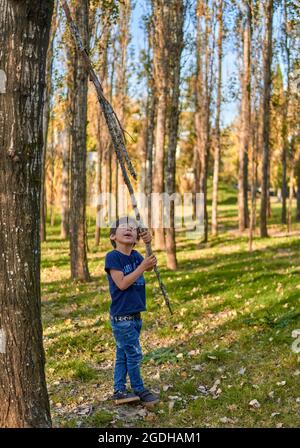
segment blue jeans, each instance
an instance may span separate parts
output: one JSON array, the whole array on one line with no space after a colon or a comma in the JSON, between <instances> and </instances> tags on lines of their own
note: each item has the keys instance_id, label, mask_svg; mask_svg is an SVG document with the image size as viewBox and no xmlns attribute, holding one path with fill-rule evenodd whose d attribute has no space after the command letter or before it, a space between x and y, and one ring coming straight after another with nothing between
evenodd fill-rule
<instances>
[{"instance_id":1,"label":"blue jeans","mask_svg":"<svg viewBox=\"0 0 300 448\"><path fill-rule=\"evenodd\" d=\"M116 355L114 375L114 391L126 391L126 378L128 373L130 380L131 388L136 392L140 392L145 389L140 372L140 364L143 356L139 340L140 333L142 325L142 319L123 321L115 322L110 319L111 326L116 343Z\"/></svg>"}]
</instances>

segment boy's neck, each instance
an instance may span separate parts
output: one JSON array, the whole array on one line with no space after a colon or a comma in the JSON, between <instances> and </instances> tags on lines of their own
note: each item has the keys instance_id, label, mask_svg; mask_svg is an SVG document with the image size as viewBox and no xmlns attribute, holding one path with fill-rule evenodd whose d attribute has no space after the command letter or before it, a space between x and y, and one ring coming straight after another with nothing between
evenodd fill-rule
<instances>
[{"instance_id":1,"label":"boy's neck","mask_svg":"<svg viewBox=\"0 0 300 448\"><path fill-rule=\"evenodd\" d=\"M116 246L116 250L117 250L122 253L126 255L130 255L132 251L133 247L133 245L129 245L117 243Z\"/></svg>"}]
</instances>

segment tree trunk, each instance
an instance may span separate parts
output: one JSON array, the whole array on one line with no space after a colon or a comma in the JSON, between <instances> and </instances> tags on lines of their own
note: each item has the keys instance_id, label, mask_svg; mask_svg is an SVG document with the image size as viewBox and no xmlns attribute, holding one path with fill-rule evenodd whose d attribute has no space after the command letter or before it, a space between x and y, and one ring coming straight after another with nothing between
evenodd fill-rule
<instances>
[{"instance_id":1,"label":"tree trunk","mask_svg":"<svg viewBox=\"0 0 300 448\"><path fill-rule=\"evenodd\" d=\"M243 63L242 86L242 101L241 114L242 120L241 137L241 141L239 153L239 164L238 187L238 202L239 224L239 231L241 232L245 230L249 225L248 196L248 156L250 137L251 106L250 99L251 90L250 63L251 37L251 6L247 0L244 4L246 11L246 16L243 28Z\"/></svg>"},{"instance_id":2,"label":"tree trunk","mask_svg":"<svg viewBox=\"0 0 300 448\"><path fill-rule=\"evenodd\" d=\"M167 162L167 191L169 198L176 193L176 181L175 177L176 165L176 154L178 130L179 112L180 69L181 55L183 47L183 32L184 10L184 5L182 0L178 0L174 5L170 6L170 23L171 31L168 42L168 56L172 61L169 86L170 92L170 105L168 109L169 114L168 119L168 139ZM176 249L175 230L175 199L170 201L170 220L169 225L166 230L166 241L167 263L167 267L173 270L177 269Z\"/></svg>"},{"instance_id":3,"label":"tree trunk","mask_svg":"<svg viewBox=\"0 0 300 448\"><path fill-rule=\"evenodd\" d=\"M201 214L203 218L204 230L202 242L205 243L208 241L208 223L207 200L207 183L209 156L210 138L210 125L212 74L212 56L209 44L210 28L210 20L209 9L207 1L202 0L198 0L197 7L197 29L196 56L197 62L195 90L195 104L196 108L195 115L195 127L197 147L199 153L200 169L200 176L199 189L202 196L201 205ZM202 30L201 22L203 19L205 23Z\"/></svg>"},{"instance_id":4,"label":"tree trunk","mask_svg":"<svg viewBox=\"0 0 300 448\"><path fill-rule=\"evenodd\" d=\"M291 140L291 145L290 149L291 161L290 159L291 167L290 172L289 193L288 212L287 229L288 233L290 233L292 225L292 204L294 192L294 185L295 165L295 153L294 155L295 149L295 137L293 136Z\"/></svg>"},{"instance_id":5,"label":"tree trunk","mask_svg":"<svg viewBox=\"0 0 300 448\"><path fill-rule=\"evenodd\" d=\"M127 51L130 38L130 32L129 28L130 24L131 8L131 0L124 0L120 4L120 16L118 26L118 53L116 71L116 111L122 127L125 128L125 115L127 91ZM118 216L123 216L127 214L126 205L126 188L121 170L117 165L117 169L118 175L116 179L117 185L117 212Z\"/></svg>"},{"instance_id":6,"label":"tree trunk","mask_svg":"<svg viewBox=\"0 0 300 448\"><path fill-rule=\"evenodd\" d=\"M218 199L218 193L219 171L221 148L220 121L221 110L222 96L222 70L223 48L223 4L222 0L220 0L219 5L218 23L219 25L218 48L218 80L217 95L216 128L216 132L215 147L214 158L213 181L212 204L212 235L217 237L218 231L218 215L217 211Z\"/></svg>"},{"instance_id":7,"label":"tree trunk","mask_svg":"<svg viewBox=\"0 0 300 448\"><path fill-rule=\"evenodd\" d=\"M153 60L152 56L153 44L153 35L154 31L151 25L151 20L147 27L147 39L148 43L147 60L145 66L147 77L147 95L145 140L145 185L144 190L146 195L147 207L148 211L146 224L151 231L152 227L152 204L151 197L153 185L153 157L154 139L155 123L157 102L156 101L155 83L153 75Z\"/></svg>"},{"instance_id":8,"label":"tree trunk","mask_svg":"<svg viewBox=\"0 0 300 448\"><path fill-rule=\"evenodd\" d=\"M153 192L158 196L155 208L153 203L153 209L156 213L154 236L154 244L156 249L165 249L165 240L162 195L164 192L164 161L166 124L167 104L167 98L166 94L168 73L167 72L167 55L166 51L167 47L168 29L168 11L169 5L161 0L152 0L153 8L153 24L154 28L153 41L153 51L154 79L157 96L157 107L155 145L154 167L155 166L153 181Z\"/></svg>"},{"instance_id":9,"label":"tree trunk","mask_svg":"<svg viewBox=\"0 0 300 448\"><path fill-rule=\"evenodd\" d=\"M252 136L251 167L251 208L249 228L249 251L253 251L253 243L254 233L256 225L256 206L257 184L257 158L259 143L258 144L259 132L259 112L257 109L255 112L255 118L251 127L252 129Z\"/></svg>"},{"instance_id":10,"label":"tree trunk","mask_svg":"<svg viewBox=\"0 0 300 448\"><path fill-rule=\"evenodd\" d=\"M193 220L197 220L197 194L199 193L200 179L200 167L199 154L197 146L195 145L193 149L193 175L194 179L193 192L193 212L192 216Z\"/></svg>"},{"instance_id":11,"label":"tree trunk","mask_svg":"<svg viewBox=\"0 0 300 448\"><path fill-rule=\"evenodd\" d=\"M70 241L71 263L71 278L85 281L90 279L89 275L86 250L86 227L85 223L86 219L86 137L87 115L87 100L88 78L83 59L74 47L73 72L72 109L71 132L72 136L71 171L70 217ZM82 1L76 0L74 3L73 12L79 31L86 49L88 50L88 12L89 0Z\"/></svg>"},{"instance_id":12,"label":"tree trunk","mask_svg":"<svg viewBox=\"0 0 300 448\"><path fill-rule=\"evenodd\" d=\"M43 131L42 124L46 58L53 7L53 1L32 0L19 2L2 0L0 4L0 48L6 51L0 51L0 67L7 82L5 88L0 92L0 244L2 254L0 261L0 427L51 427L49 403L44 372L45 361L42 338L40 283L40 224L41 160L43 144Z\"/></svg>"},{"instance_id":13,"label":"tree trunk","mask_svg":"<svg viewBox=\"0 0 300 448\"><path fill-rule=\"evenodd\" d=\"M260 210L260 237L268 237L267 224L268 191L269 187L269 142L270 120L270 102L271 80L272 49L273 10L273 0L267 0L265 7L266 26L265 37L263 47L263 73L264 77L263 94L262 119L263 124L262 127L262 142L263 146L262 169L261 207Z\"/></svg>"},{"instance_id":14,"label":"tree trunk","mask_svg":"<svg viewBox=\"0 0 300 448\"><path fill-rule=\"evenodd\" d=\"M100 241L100 226L99 215L103 206L100 202L103 202L103 196L101 201L100 201L101 193L107 194L107 185L108 147L109 139L106 124L102 113L98 107L97 116L98 114L97 131L97 182L96 180L97 188L97 208L96 212L97 216L96 220L95 237L95 245L98 246ZM105 15L102 21L102 31L101 38L99 41L99 56L100 76L105 96L108 96L108 45L110 37L110 29L108 17ZM105 160L105 166L102 165Z\"/></svg>"},{"instance_id":15,"label":"tree trunk","mask_svg":"<svg viewBox=\"0 0 300 448\"><path fill-rule=\"evenodd\" d=\"M69 236L70 202L69 194L70 176L70 165L71 143L71 138L69 126L68 125L64 132L64 138L62 150L62 173L61 196L61 238L66 240Z\"/></svg>"},{"instance_id":16,"label":"tree trunk","mask_svg":"<svg viewBox=\"0 0 300 448\"><path fill-rule=\"evenodd\" d=\"M148 99L147 116L146 118L147 122L146 137L146 159L145 182L145 192L147 196L148 216L147 218L148 222L148 228L152 228L152 207L151 198L153 178L153 156L154 134L155 121L156 101L155 94L151 86L148 95Z\"/></svg>"},{"instance_id":17,"label":"tree trunk","mask_svg":"<svg viewBox=\"0 0 300 448\"><path fill-rule=\"evenodd\" d=\"M54 121L52 118L51 127L51 140L49 157L50 173L50 201L49 199L50 207L50 225L52 228L55 224L55 169L56 147L56 130L54 129L55 123L54 125Z\"/></svg>"},{"instance_id":18,"label":"tree trunk","mask_svg":"<svg viewBox=\"0 0 300 448\"><path fill-rule=\"evenodd\" d=\"M282 200L281 223L287 223L286 210L287 188L287 160L288 134L288 116L289 112L290 90L290 59L289 36L288 31L287 0L284 0L284 39L285 61L286 65L287 87L285 95L284 107L283 111L282 132L282 152L281 156L282 164Z\"/></svg>"},{"instance_id":19,"label":"tree trunk","mask_svg":"<svg viewBox=\"0 0 300 448\"><path fill-rule=\"evenodd\" d=\"M48 50L47 54L46 71L46 84L44 94L43 121L43 140L42 163L41 170L42 168L41 180L42 178L41 195L41 215L40 228L41 240L42 242L46 241L46 227L47 205L46 197L45 172L46 159L47 147L48 131L50 115L50 102L52 94L52 83L53 63L53 59L54 41L56 33L57 27L57 21L56 17L57 13L57 3L55 3L50 34L50 41Z\"/></svg>"},{"instance_id":20,"label":"tree trunk","mask_svg":"<svg viewBox=\"0 0 300 448\"><path fill-rule=\"evenodd\" d=\"M297 188L297 192L296 205L297 203L296 210L296 221L299 222L300 220L300 159L298 158L296 165L296 172Z\"/></svg>"}]
</instances>

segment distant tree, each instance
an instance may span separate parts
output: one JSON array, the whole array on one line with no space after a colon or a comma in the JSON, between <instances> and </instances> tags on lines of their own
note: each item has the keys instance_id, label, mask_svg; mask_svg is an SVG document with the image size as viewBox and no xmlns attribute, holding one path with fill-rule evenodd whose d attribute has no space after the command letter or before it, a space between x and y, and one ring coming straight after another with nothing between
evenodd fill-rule
<instances>
[{"instance_id":1,"label":"distant tree","mask_svg":"<svg viewBox=\"0 0 300 448\"><path fill-rule=\"evenodd\" d=\"M46 76L45 91L44 96L43 119L43 138L42 167L42 171L41 206L41 241L46 241L46 221L47 209L45 177L46 163L47 142L48 138L48 133L50 114L50 104L52 93L52 77L53 71L54 49L54 41L58 25L57 16L57 0L54 3L54 10L51 27L50 34L50 41L47 55Z\"/></svg>"},{"instance_id":2,"label":"distant tree","mask_svg":"<svg viewBox=\"0 0 300 448\"><path fill-rule=\"evenodd\" d=\"M274 7L273 0L268 0L264 3L265 19L265 31L263 47L263 81L262 104L262 144L263 148L262 161L262 178L261 197L260 220L260 237L268 237L267 224L268 190L269 190L269 147L270 125L270 105L271 83L272 50L273 26L273 19Z\"/></svg>"},{"instance_id":3,"label":"distant tree","mask_svg":"<svg viewBox=\"0 0 300 448\"><path fill-rule=\"evenodd\" d=\"M130 29L131 7L131 0L123 0L120 4L119 8L120 10L117 26L117 45L116 72L116 112L122 127L125 128L126 110L126 104L128 85L128 78L127 59L128 47L130 39ZM116 163L116 214L117 216L126 214L124 196L121 192L125 192L125 185L121 170L118 163Z\"/></svg>"},{"instance_id":4,"label":"distant tree","mask_svg":"<svg viewBox=\"0 0 300 448\"><path fill-rule=\"evenodd\" d=\"M208 171L209 155L211 143L211 134L212 98L214 79L214 52L216 43L215 28L215 23L216 5L214 1L204 0L198 0L196 6L196 71L195 94L195 123L196 143L199 157L200 167L200 172L199 189L203 199L202 204L202 214L204 221L204 227L203 242L206 243L208 239L208 223L207 200L207 187Z\"/></svg>"},{"instance_id":5,"label":"distant tree","mask_svg":"<svg viewBox=\"0 0 300 448\"><path fill-rule=\"evenodd\" d=\"M242 34L241 38L243 45L243 64L241 80L242 90L241 115L241 130L239 154L238 194L239 231L244 231L249 225L248 196L248 157L250 141L251 113L251 103L250 99L251 91L251 12L251 0L243 0L242 5Z\"/></svg>"},{"instance_id":6,"label":"distant tree","mask_svg":"<svg viewBox=\"0 0 300 448\"><path fill-rule=\"evenodd\" d=\"M155 148L154 166L153 187L153 193L160 194L164 193L164 177L165 155L166 128L167 108L168 67L167 49L169 34L169 3L162 0L151 0L153 15L153 60L155 88L157 100L156 113ZM157 205L157 209L159 216L159 221L156 225L159 227L154 230L154 242L155 248L165 249L165 234L163 224L163 208L161 202Z\"/></svg>"},{"instance_id":7,"label":"distant tree","mask_svg":"<svg viewBox=\"0 0 300 448\"><path fill-rule=\"evenodd\" d=\"M176 168L176 153L178 134L179 108L180 81L181 55L183 48L183 28L185 13L185 6L183 0L178 0L175 2L170 2L170 16L169 23L170 31L169 38L167 43L168 47L167 49L170 68L169 72L168 93L168 113L167 117L168 127L168 142L167 151L166 182L167 192L170 198L176 191L176 180L175 176ZM166 229L166 240L167 266L174 271L177 268L175 230L175 200L170 200L170 224Z\"/></svg>"},{"instance_id":8,"label":"distant tree","mask_svg":"<svg viewBox=\"0 0 300 448\"><path fill-rule=\"evenodd\" d=\"M217 41L218 49L218 74L217 97L216 112L215 135L214 167L213 170L213 181L212 204L212 235L216 236L218 232L218 189L220 164L221 148L221 138L220 119L221 115L222 93L222 75L223 53L223 10L224 6L222 0L219 1L218 20L218 43Z\"/></svg>"},{"instance_id":9,"label":"distant tree","mask_svg":"<svg viewBox=\"0 0 300 448\"><path fill-rule=\"evenodd\" d=\"M71 179L70 202L70 241L71 263L71 278L81 280L89 280L90 277L88 269L86 241L86 150L87 102L88 78L83 59L73 44L72 61L72 73L71 108L71 135L72 139L71 162ZM89 33L88 16L89 0L80 1L75 0L72 4L72 12L78 27L83 43L88 52L89 44Z\"/></svg>"}]
</instances>

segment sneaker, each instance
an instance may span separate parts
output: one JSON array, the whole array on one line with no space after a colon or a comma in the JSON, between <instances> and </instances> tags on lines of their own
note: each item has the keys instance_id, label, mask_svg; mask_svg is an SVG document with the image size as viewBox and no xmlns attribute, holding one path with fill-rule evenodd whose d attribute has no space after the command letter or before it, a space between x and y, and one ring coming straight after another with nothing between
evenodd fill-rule
<instances>
[{"instance_id":1,"label":"sneaker","mask_svg":"<svg viewBox=\"0 0 300 448\"><path fill-rule=\"evenodd\" d=\"M158 397L151 393L149 389L145 389L141 392L135 392L136 394L140 399L142 404L151 406L158 403L160 401Z\"/></svg>"},{"instance_id":2,"label":"sneaker","mask_svg":"<svg viewBox=\"0 0 300 448\"><path fill-rule=\"evenodd\" d=\"M116 404L121 404L133 402L139 402L140 400L139 396L133 393L129 393L128 391L115 391L111 398L115 403Z\"/></svg>"}]
</instances>

